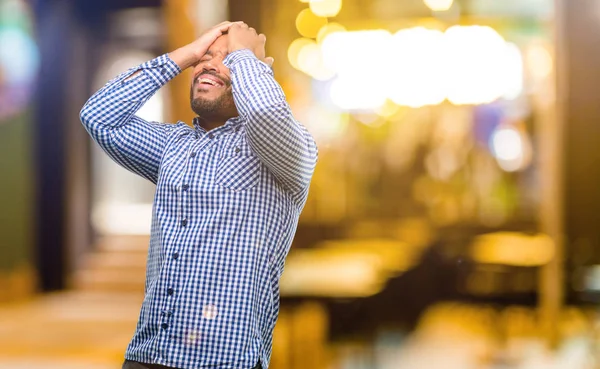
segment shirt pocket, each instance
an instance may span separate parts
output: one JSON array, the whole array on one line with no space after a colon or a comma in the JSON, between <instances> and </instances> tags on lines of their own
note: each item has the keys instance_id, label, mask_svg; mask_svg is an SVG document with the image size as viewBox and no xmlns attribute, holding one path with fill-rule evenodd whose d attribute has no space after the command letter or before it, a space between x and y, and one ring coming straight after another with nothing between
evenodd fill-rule
<instances>
[{"instance_id":1,"label":"shirt pocket","mask_svg":"<svg viewBox=\"0 0 600 369\"><path fill-rule=\"evenodd\" d=\"M256 187L260 180L261 166L260 160L254 155L229 155L221 158L217 166L215 178L216 184L224 188L236 191L244 191Z\"/></svg>"}]
</instances>

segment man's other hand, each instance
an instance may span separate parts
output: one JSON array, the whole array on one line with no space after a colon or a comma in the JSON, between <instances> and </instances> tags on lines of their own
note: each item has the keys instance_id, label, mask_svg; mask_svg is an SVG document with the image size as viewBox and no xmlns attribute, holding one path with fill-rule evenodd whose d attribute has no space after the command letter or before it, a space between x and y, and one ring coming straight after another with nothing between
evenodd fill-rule
<instances>
[{"instance_id":1,"label":"man's other hand","mask_svg":"<svg viewBox=\"0 0 600 369\"><path fill-rule=\"evenodd\" d=\"M272 66L274 59L271 57L266 57L265 52L266 36L263 34L258 34L255 29L250 27L244 23L235 23L230 26L228 30L228 52L230 53L238 50L247 49L253 52L258 59L266 63L270 66Z\"/></svg>"},{"instance_id":2,"label":"man's other hand","mask_svg":"<svg viewBox=\"0 0 600 369\"><path fill-rule=\"evenodd\" d=\"M213 44L216 39L228 31L232 25L238 24L242 24L242 22L235 22L225 21L211 28L205 32L197 39L191 43L172 52L169 55L174 62L183 70L195 65L206 53L211 45Z\"/></svg>"}]
</instances>

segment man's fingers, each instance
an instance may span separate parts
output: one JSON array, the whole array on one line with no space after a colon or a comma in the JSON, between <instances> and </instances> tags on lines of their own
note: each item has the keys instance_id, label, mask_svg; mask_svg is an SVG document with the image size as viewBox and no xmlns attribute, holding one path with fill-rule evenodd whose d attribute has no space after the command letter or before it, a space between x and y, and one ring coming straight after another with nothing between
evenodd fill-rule
<instances>
[{"instance_id":1,"label":"man's fingers","mask_svg":"<svg viewBox=\"0 0 600 369\"><path fill-rule=\"evenodd\" d=\"M222 34L226 32L232 27L243 24L243 22L241 21L232 22L228 21L225 21L212 28L217 30Z\"/></svg>"},{"instance_id":2,"label":"man's fingers","mask_svg":"<svg viewBox=\"0 0 600 369\"><path fill-rule=\"evenodd\" d=\"M225 31L229 31L229 30L237 28L242 29L244 29L248 27L245 23L241 21L236 21L238 22L232 22Z\"/></svg>"},{"instance_id":3,"label":"man's fingers","mask_svg":"<svg viewBox=\"0 0 600 369\"><path fill-rule=\"evenodd\" d=\"M219 31L224 32L228 30L232 25L232 23L231 22L227 22L225 23L219 24L217 27L218 30L219 28Z\"/></svg>"},{"instance_id":4,"label":"man's fingers","mask_svg":"<svg viewBox=\"0 0 600 369\"><path fill-rule=\"evenodd\" d=\"M258 34L259 39L263 44L266 43L266 36L264 34L260 34L259 36Z\"/></svg>"},{"instance_id":5,"label":"man's fingers","mask_svg":"<svg viewBox=\"0 0 600 369\"><path fill-rule=\"evenodd\" d=\"M272 67L273 63L274 63L274 58L272 57L266 57L265 59L265 63Z\"/></svg>"}]
</instances>

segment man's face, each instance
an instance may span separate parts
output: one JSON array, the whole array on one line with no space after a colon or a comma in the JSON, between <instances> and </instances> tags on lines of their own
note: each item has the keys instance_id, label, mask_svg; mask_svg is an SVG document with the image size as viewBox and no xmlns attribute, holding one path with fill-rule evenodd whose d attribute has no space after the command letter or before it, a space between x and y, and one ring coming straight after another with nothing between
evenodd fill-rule
<instances>
[{"instance_id":1,"label":"man's face","mask_svg":"<svg viewBox=\"0 0 600 369\"><path fill-rule=\"evenodd\" d=\"M227 54L227 35L223 35L216 40L199 62L194 68L190 96L192 110L203 119L211 121L220 120L224 121L235 116L239 115L235 106L233 98L229 69L222 63Z\"/></svg>"}]
</instances>

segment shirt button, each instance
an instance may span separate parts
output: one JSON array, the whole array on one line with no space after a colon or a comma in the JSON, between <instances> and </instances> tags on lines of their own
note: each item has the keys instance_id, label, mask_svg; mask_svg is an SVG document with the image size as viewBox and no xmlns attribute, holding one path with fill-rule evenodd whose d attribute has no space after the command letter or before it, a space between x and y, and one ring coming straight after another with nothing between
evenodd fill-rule
<instances>
[{"instance_id":1,"label":"shirt button","mask_svg":"<svg viewBox=\"0 0 600 369\"><path fill-rule=\"evenodd\" d=\"M174 292L173 288L168 288L167 291L167 293L169 296L173 295Z\"/></svg>"},{"instance_id":2,"label":"shirt button","mask_svg":"<svg viewBox=\"0 0 600 369\"><path fill-rule=\"evenodd\" d=\"M156 60L152 60L151 64L154 66L157 66L158 65L158 61Z\"/></svg>"},{"instance_id":3,"label":"shirt button","mask_svg":"<svg viewBox=\"0 0 600 369\"><path fill-rule=\"evenodd\" d=\"M187 226L188 222L187 219L183 219L181 222L181 224L183 227Z\"/></svg>"},{"instance_id":4,"label":"shirt button","mask_svg":"<svg viewBox=\"0 0 600 369\"><path fill-rule=\"evenodd\" d=\"M172 256L174 260L177 260L179 256L179 255L176 251Z\"/></svg>"},{"instance_id":5,"label":"shirt button","mask_svg":"<svg viewBox=\"0 0 600 369\"><path fill-rule=\"evenodd\" d=\"M161 68L160 73L163 75L165 75L167 72L165 68Z\"/></svg>"},{"instance_id":6,"label":"shirt button","mask_svg":"<svg viewBox=\"0 0 600 369\"><path fill-rule=\"evenodd\" d=\"M189 189L189 185L185 184L182 186L182 190L185 191L187 191Z\"/></svg>"},{"instance_id":7,"label":"shirt button","mask_svg":"<svg viewBox=\"0 0 600 369\"><path fill-rule=\"evenodd\" d=\"M165 330L168 328L168 324L166 323L162 323L161 326L162 329Z\"/></svg>"},{"instance_id":8,"label":"shirt button","mask_svg":"<svg viewBox=\"0 0 600 369\"><path fill-rule=\"evenodd\" d=\"M191 158L193 158L197 155L196 154L195 152L191 152L190 155Z\"/></svg>"},{"instance_id":9,"label":"shirt button","mask_svg":"<svg viewBox=\"0 0 600 369\"><path fill-rule=\"evenodd\" d=\"M236 147L234 151L236 152L234 153L238 153L242 150L238 147Z\"/></svg>"},{"instance_id":10,"label":"shirt button","mask_svg":"<svg viewBox=\"0 0 600 369\"><path fill-rule=\"evenodd\" d=\"M214 134L212 133L211 133L207 136L211 139L215 138L214 137Z\"/></svg>"}]
</instances>

